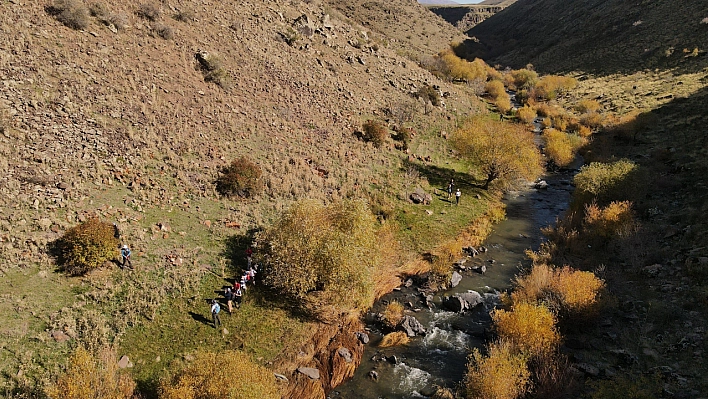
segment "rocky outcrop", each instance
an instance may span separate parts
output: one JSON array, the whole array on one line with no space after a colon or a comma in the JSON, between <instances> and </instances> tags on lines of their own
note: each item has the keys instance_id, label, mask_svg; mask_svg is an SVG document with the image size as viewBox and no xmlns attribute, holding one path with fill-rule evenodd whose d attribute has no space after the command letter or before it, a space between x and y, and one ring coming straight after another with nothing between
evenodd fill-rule
<instances>
[{"instance_id":1,"label":"rocky outcrop","mask_svg":"<svg viewBox=\"0 0 708 399\"><path fill-rule=\"evenodd\" d=\"M457 294L450 296L445 296L443 299L443 306L446 308L455 312L463 312L472 309L480 304L484 301L483 297L478 293L474 291L468 291L470 292Z\"/></svg>"}]
</instances>

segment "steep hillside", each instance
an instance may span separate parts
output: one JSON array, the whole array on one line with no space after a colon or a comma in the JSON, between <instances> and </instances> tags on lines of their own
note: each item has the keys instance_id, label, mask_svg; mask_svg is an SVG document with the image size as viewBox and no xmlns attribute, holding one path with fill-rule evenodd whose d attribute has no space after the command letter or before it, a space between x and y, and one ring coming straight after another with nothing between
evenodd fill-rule
<instances>
[{"instance_id":1,"label":"steep hillside","mask_svg":"<svg viewBox=\"0 0 708 399\"><path fill-rule=\"evenodd\" d=\"M123 342L135 364L135 375L154 392L157 375L170 361L200 347L244 349L264 364L300 356L298 347L318 330L258 296L245 304L252 312L228 320L238 332L226 340L204 323L202 298L211 298L230 273L239 273L243 256L228 244L247 245L248 232L269 222L296 199L380 198L406 205L407 191L420 180L406 175L407 153L396 149L390 139L380 149L355 137L363 122L373 118L398 124L397 111L414 131L432 136L478 106L466 87L449 85L417 66L403 49L428 57L446 46L459 33L416 3L403 1L392 16L378 2L346 15L323 2L171 0L146 4L118 1L92 9L95 15L58 13L52 2L0 1L0 227L0 312L1 390L43 383L64 364L66 354L77 345L115 345ZM56 270L51 244L68 229L94 215L119 225L122 241L132 246L137 273L106 267L85 278L69 278ZM218 196L214 183L222 168L241 155L251 158L263 171L264 192L255 198L240 200ZM435 107L416 98L415 93L429 83L447 94L443 105ZM413 141L410 153L430 156L429 143ZM415 28L392 38L383 35L408 23L415 18ZM88 24L79 31L60 23L54 14L68 22L81 18ZM358 25L369 18L367 12L382 16L379 25Z\"/></svg>"},{"instance_id":2,"label":"steep hillside","mask_svg":"<svg viewBox=\"0 0 708 399\"><path fill-rule=\"evenodd\" d=\"M677 67L694 72L707 66L708 30L708 3L700 0L674 1L652 1L630 2L615 0L566 1L562 0L526 0L517 2L500 13L473 28L467 33L476 40L467 42L467 57L481 57L491 63L519 67L531 62L539 71L551 73L578 70L596 74L627 73L648 68L672 68Z\"/></svg>"},{"instance_id":3,"label":"steep hillside","mask_svg":"<svg viewBox=\"0 0 708 399\"><path fill-rule=\"evenodd\" d=\"M429 9L463 32L467 31L478 24L512 4L515 1L501 2L498 4L488 4L481 3L477 5L453 6L430 6Z\"/></svg>"},{"instance_id":4,"label":"steep hillside","mask_svg":"<svg viewBox=\"0 0 708 399\"><path fill-rule=\"evenodd\" d=\"M328 4L361 26L387 38L391 47L413 59L417 60L424 56L437 53L445 48L450 43L464 40L465 36L451 26L442 19L434 16L422 5L413 0L395 0L383 2L360 0L349 1L337 0L327 0Z\"/></svg>"}]
</instances>

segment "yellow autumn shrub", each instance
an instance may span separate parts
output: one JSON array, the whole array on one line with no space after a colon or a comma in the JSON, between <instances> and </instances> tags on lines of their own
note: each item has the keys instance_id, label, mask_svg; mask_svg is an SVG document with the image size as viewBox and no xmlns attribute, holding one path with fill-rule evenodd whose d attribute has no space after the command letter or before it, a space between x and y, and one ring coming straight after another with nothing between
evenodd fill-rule
<instances>
[{"instance_id":1,"label":"yellow autumn shrub","mask_svg":"<svg viewBox=\"0 0 708 399\"><path fill-rule=\"evenodd\" d=\"M160 384L159 393L159 399L276 399L280 398L274 375L270 370L253 362L245 352L228 350L219 353L199 352L195 355L195 360L178 371L170 378L163 379Z\"/></svg>"},{"instance_id":2,"label":"yellow autumn shrub","mask_svg":"<svg viewBox=\"0 0 708 399\"><path fill-rule=\"evenodd\" d=\"M409 343L410 339L406 333L401 331L391 333L387 334L383 337L381 342L379 343L379 347L385 348L390 347L404 345Z\"/></svg>"},{"instance_id":3,"label":"yellow autumn shrub","mask_svg":"<svg viewBox=\"0 0 708 399\"><path fill-rule=\"evenodd\" d=\"M500 339L508 341L513 348L531 357L556 349L560 341L560 336L556 327L556 317L545 305L526 302L514 303L513 309L509 311L501 309L495 311L492 316L497 333Z\"/></svg>"},{"instance_id":4,"label":"yellow autumn shrub","mask_svg":"<svg viewBox=\"0 0 708 399\"><path fill-rule=\"evenodd\" d=\"M518 109L517 114L518 119L524 123L528 124L532 124L536 116L536 111L531 107L527 105L523 106L523 107Z\"/></svg>"},{"instance_id":5,"label":"yellow autumn shrub","mask_svg":"<svg viewBox=\"0 0 708 399\"><path fill-rule=\"evenodd\" d=\"M69 359L69 363L64 373L60 375L56 382L48 387L47 394L51 399L127 399L132 398L136 385L128 373L118 367L116 355L112 349L104 348L94 355L82 347L78 347Z\"/></svg>"},{"instance_id":6,"label":"yellow autumn shrub","mask_svg":"<svg viewBox=\"0 0 708 399\"><path fill-rule=\"evenodd\" d=\"M403 320L404 314L404 306L399 302L394 300L387 305L382 313L384 322L387 326L391 328L395 328Z\"/></svg>"},{"instance_id":7,"label":"yellow autumn shrub","mask_svg":"<svg viewBox=\"0 0 708 399\"><path fill-rule=\"evenodd\" d=\"M584 229L591 234L605 238L616 237L626 237L632 234L637 229L637 223L632 210L632 203L629 201L614 201L605 207L599 207L595 201L585 206Z\"/></svg>"},{"instance_id":8,"label":"yellow autumn shrub","mask_svg":"<svg viewBox=\"0 0 708 399\"><path fill-rule=\"evenodd\" d=\"M466 399L515 399L523 396L530 389L530 373L527 366L526 357L514 350L514 345L509 342L503 341L490 344L487 355L482 355L479 350L475 348L469 361L465 381Z\"/></svg>"}]
</instances>

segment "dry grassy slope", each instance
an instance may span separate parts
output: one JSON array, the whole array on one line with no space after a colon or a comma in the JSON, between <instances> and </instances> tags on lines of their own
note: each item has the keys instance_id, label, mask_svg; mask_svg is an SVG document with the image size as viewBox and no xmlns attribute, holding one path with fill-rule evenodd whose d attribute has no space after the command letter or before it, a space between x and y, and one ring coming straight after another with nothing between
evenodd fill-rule
<instances>
[{"instance_id":1,"label":"dry grassy slope","mask_svg":"<svg viewBox=\"0 0 708 399\"><path fill-rule=\"evenodd\" d=\"M708 58L705 51L708 47L708 23L700 22L708 16L708 3L702 0L670 1L654 1L592 0L588 1L548 0L527 0L517 2L500 13L471 29L468 34L479 39L479 43L468 42L470 56L480 56L489 62L518 67L531 63L540 71L547 73L565 72L577 70L598 74L627 73L648 68L662 68L683 67L694 72L708 65ZM697 47L700 51L699 57L684 58L683 48L691 50Z\"/></svg>"},{"instance_id":2,"label":"dry grassy slope","mask_svg":"<svg viewBox=\"0 0 708 399\"><path fill-rule=\"evenodd\" d=\"M365 29L354 25L320 2L234 1L163 1L161 22L175 29L174 41L151 36L150 23L135 16L137 5L131 2L115 2L108 8L127 17L129 26L116 34L94 21L86 31L75 31L61 25L44 11L45 2L0 2L0 111L5 130L0 137L0 231L3 268L48 259L42 255L44 244L75 223L79 214L96 212L101 204L92 202L99 192L128 186L123 201L134 210L167 207L195 198L215 196L212 183L220 167L239 155L249 155L263 167L267 188L262 201L239 204L227 201L228 215L217 215L250 226L261 223L292 200L304 197L331 199L355 192L377 178L379 171L395 166L398 155L388 150L378 150L355 139L352 134L368 116L379 115L386 105L414 101L409 93L425 83L437 84L453 94L447 100L448 109L468 110L470 98L456 87L449 87L394 51L366 37ZM199 49L219 54L233 83L229 92L204 81L193 56ZM311 36L301 35L292 47L281 40L282 34L302 26L304 14L314 32ZM198 21L184 24L171 18L176 10L193 9ZM435 36L421 51L437 51L447 44L447 36ZM426 27L429 15L412 6L402 10L418 17L417 27ZM438 110L418 121L444 116L448 111ZM433 18L431 31L442 30L443 22ZM316 169L330 172L323 178Z\"/></svg>"},{"instance_id":3,"label":"dry grassy slope","mask_svg":"<svg viewBox=\"0 0 708 399\"><path fill-rule=\"evenodd\" d=\"M466 37L441 18L434 15L424 6L413 0L393 0L384 2L364 0L324 0L332 7L336 9L348 18L382 36L389 42L391 47L397 49L400 54L405 54L416 60L439 52L447 47L449 43L463 41Z\"/></svg>"}]
</instances>

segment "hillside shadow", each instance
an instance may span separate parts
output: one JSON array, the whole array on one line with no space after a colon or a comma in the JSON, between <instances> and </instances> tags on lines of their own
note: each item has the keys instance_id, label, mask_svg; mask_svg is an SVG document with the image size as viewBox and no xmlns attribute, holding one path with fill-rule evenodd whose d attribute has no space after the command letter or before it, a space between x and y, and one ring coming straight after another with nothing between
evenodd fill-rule
<instances>
[{"instance_id":1,"label":"hillside shadow","mask_svg":"<svg viewBox=\"0 0 708 399\"><path fill-rule=\"evenodd\" d=\"M455 52L468 59L481 58L491 64L520 68L530 63L541 73L564 73L579 71L602 76L618 73L629 74L649 69L670 70L677 74L700 72L708 66L708 23L703 23L701 18L708 16L708 3L697 0L687 0L679 5L672 2L654 2L640 5L620 0L608 0L601 8L592 2L557 0L540 0L536 1L519 1L484 21L466 32L470 38L460 45Z\"/></svg>"},{"instance_id":2,"label":"hillside shadow","mask_svg":"<svg viewBox=\"0 0 708 399\"><path fill-rule=\"evenodd\" d=\"M454 179L456 187L466 187L474 189L482 189L482 185L471 177L468 173L455 171L454 169L441 167L436 165L420 163L404 159L403 162L402 170L406 171L412 169L416 171L429 182L429 184L446 195L448 185L451 179Z\"/></svg>"},{"instance_id":3,"label":"hillside shadow","mask_svg":"<svg viewBox=\"0 0 708 399\"><path fill-rule=\"evenodd\" d=\"M228 237L225 241L221 256L222 256L230 260L230 271L239 273L247 268L246 251L253 244L256 234L261 230L257 228L252 228L242 234L239 234Z\"/></svg>"}]
</instances>

